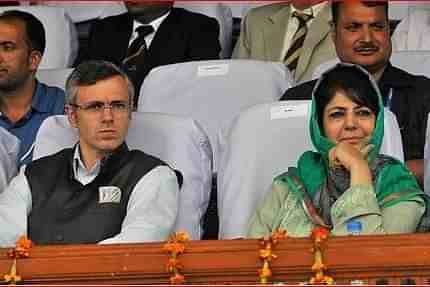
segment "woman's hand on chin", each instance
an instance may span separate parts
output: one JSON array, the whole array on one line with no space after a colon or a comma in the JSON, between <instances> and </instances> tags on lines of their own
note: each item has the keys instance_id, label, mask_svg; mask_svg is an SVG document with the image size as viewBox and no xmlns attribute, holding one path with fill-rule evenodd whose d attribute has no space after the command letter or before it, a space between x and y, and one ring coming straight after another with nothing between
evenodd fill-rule
<instances>
[{"instance_id":1,"label":"woman's hand on chin","mask_svg":"<svg viewBox=\"0 0 430 287\"><path fill-rule=\"evenodd\" d=\"M329 152L329 162L331 167L341 166L347 169L351 174L351 185L367 184L371 184L372 182L371 176L367 160L367 156L373 147L373 145L366 145L359 149L352 145L348 143L344 142L340 142L333 148Z\"/></svg>"}]
</instances>

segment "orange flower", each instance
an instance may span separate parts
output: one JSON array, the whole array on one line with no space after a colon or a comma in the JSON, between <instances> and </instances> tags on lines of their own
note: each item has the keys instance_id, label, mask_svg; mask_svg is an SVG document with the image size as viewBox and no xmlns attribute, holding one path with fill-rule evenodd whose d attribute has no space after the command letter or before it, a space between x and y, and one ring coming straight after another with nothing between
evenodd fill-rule
<instances>
[{"instance_id":1,"label":"orange flower","mask_svg":"<svg viewBox=\"0 0 430 287\"><path fill-rule=\"evenodd\" d=\"M311 268L312 268L312 271L318 271L325 270L327 269L326 265L321 262L315 262Z\"/></svg>"},{"instance_id":2,"label":"orange flower","mask_svg":"<svg viewBox=\"0 0 430 287\"><path fill-rule=\"evenodd\" d=\"M169 242L165 244L164 244L163 248L164 250L173 254L181 254L184 252L185 248L184 244L180 243L173 242Z\"/></svg>"},{"instance_id":3,"label":"orange flower","mask_svg":"<svg viewBox=\"0 0 430 287\"><path fill-rule=\"evenodd\" d=\"M287 238L288 234L286 230L277 230L272 233L271 238L272 242L275 244L279 241L284 239Z\"/></svg>"},{"instance_id":4,"label":"orange flower","mask_svg":"<svg viewBox=\"0 0 430 287\"><path fill-rule=\"evenodd\" d=\"M8 274L4 275L4 282L7 283L13 283L20 282L22 280L21 276L20 276L16 274Z\"/></svg>"},{"instance_id":5,"label":"orange flower","mask_svg":"<svg viewBox=\"0 0 430 287\"><path fill-rule=\"evenodd\" d=\"M271 269L267 268L261 268L263 269L258 269L258 274L260 278L270 278L272 276L272 272Z\"/></svg>"},{"instance_id":6,"label":"orange flower","mask_svg":"<svg viewBox=\"0 0 430 287\"><path fill-rule=\"evenodd\" d=\"M29 249L32 247L33 243L32 241L25 236L21 236L16 243L16 252L18 257L29 257Z\"/></svg>"},{"instance_id":7,"label":"orange flower","mask_svg":"<svg viewBox=\"0 0 430 287\"><path fill-rule=\"evenodd\" d=\"M335 283L334 279L333 278L328 276L324 276L323 281L324 284L329 285L334 285Z\"/></svg>"},{"instance_id":8,"label":"orange flower","mask_svg":"<svg viewBox=\"0 0 430 287\"><path fill-rule=\"evenodd\" d=\"M185 280L183 275L179 273L179 270L183 268L183 265L179 261L177 257L185 251L185 242L189 240L189 235L185 232L176 232L171 235L167 243L164 244L163 249L169 253L171 257L168 260L166 266L167 272L168 272L174 275L170 277L170 284L182 284Z\"/></svg>"},{"instance_id":9,"label":"orange flower","mask_svg":"<svg viewBox=\"0 0 430 287\"><path fill-rule=\"evenodd\" d=\"M323 227L319 226L313 229L311 236L314 240L319 242L328 238L329 232L329 230Z\"/></svg>"},{"instance_id":10,"label":"orange flower","mask_svg":"<svg viewBox=\"0 0 430 287\"><path fill-rule=\"evenodd\" d=\"M173 285L182 284L186 281L185 280L184 276L178 273L175 273L175 275L170 277L170 283Z\"/></svg>"},{"instance_id":11,"label":"orange flower","mask_svg":"<svg viewBox=\"0 0 430 287\"><path fill-rule=\"evenodd\" d=\"M16 247L15 248L8 251L8 256L12 258L22 258L29 257L29 250L33 244L31 240L29 240L26 236L22 236L17 240L16 245Z\"/></svg>"},{"instance_id":12,"label":"orange flower","mask_svg":"<svg viewBox=\"0 0 430 287\"><path fill-rule=\"evenodd\" d=\"M270 260L275 259L278 257L274 254L273 254L272 250L269 248L265 249L262 249L259 251L260 255L259 253L260 258L262 258L263 260L272 261Z\"/></svg>"},{"instance_id":13,"label":"orange flower","mask_svg":"<svg viewBox=\"0 0 430 287\"><path fill-rule=\"evenodd\" d=\"M174 272L183 268L183 266L179 261L178 259L174 258L169 258L168 263L166 265L167 272Z\"/></svg>"},{"instance_id":14,"label":"orange flower","mask_svg":"<svg viewBox=\"0 0 430 287\"><path fill-rule=\"evenodd\" d=\"M309 282L309 284L314 285L334 285L335 283L334 279L332 277L321 274L317 274L316 276L311 278Z\"/></svg>"},{"instance_id":15,"label":"orange flower","mask_svg":"<svg viewBox=\"0 0 430 287\"><path fill-rule=\"evenodd\" d=\"M175 240L175 241L180 242L185 242L189 240L189 236L186 232L182 231L178 231L180 232L176 232L174 236Z\"/></svg>"}]
</instances>

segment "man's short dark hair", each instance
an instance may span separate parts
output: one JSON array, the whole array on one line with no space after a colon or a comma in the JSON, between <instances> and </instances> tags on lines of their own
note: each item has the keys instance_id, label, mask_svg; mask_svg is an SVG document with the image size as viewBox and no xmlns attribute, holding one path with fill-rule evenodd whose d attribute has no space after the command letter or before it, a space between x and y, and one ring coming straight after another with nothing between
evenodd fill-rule
<instances>
[{"instance_id":1,"label":"man's short dark hair","mask_svg":"<svg viewBox=\"0 0 430 287\"><path fill-rule=\"evenodd\" d=\"M331 2L332 18L334 25L338 25L337 24L339 18L339 14L340 4L344 4L342 3L349 0L343 0L343 1L339 0L334 0ZM368 7L374 7L383 6L386 14L387 19L388 21L388 1L382 0L378 1L360 1L361 4Z\"/></svg>"},{"instance_id":2,"label":"man's short dark hair","mask_svg":"<svg viewBox=\"0 0 430 287\"><path fill-rule=\"evenodd\" d=\"M44 26L38 18L31 14L23 11L15 10L8 10L0 14L0 21L5 21L16 20L21 21L25 24L26 36L25 40L31 51L38 51L42 55L44 54L46 43L46 38Z\"/></svg>"},{"instance_id":3,"label":"man's short dark hair","mask_svg":"<svg viewBox=\"0 0 430 287\"><path fill-rule=\"evenodd\" d=\"M133 103L134 93L135 95L134 87L129 78L124 71L114 64L110 62L101 60L92 60L83 62L77 66L69 76L66 81L65 91L66 95L66 104L76 104L76 99L78 91L79 86L87 86L96 84L99 81L111 78L115 76L119 76L123 78L127 82L129 98L131 103Z\"/></svg>"}]
</instances>

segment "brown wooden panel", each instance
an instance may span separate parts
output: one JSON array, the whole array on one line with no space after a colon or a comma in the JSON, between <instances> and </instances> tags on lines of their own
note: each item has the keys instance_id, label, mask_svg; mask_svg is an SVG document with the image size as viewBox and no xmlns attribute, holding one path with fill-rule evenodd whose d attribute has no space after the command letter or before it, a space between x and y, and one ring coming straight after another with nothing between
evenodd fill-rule
<instances>
[{"instance_id":1,"label":"brown wooden panel","mask_svg":"<svg viewBox=\"0 0 430 287\"><path fill-rule=\"evenodd\" d=\"M138 283L142 284L161 283L168 283L169 275L164 268L169 256L162 250L163 243L149 243L145 244L97 245L36 246L31 249L29 258L18 260L18 272L27 283L80 284L108 283L113 284ZM403 284L415 280L416 284L426 284L430 278L430 235L424 234L415 235L361 236L329 238L324 251L324 262L329 266L329 274L339 283L349 284L353 280L361 280L365 283L374 284L378 281L385 280L391 284ZM257 240L221 240L219 241L193 241L186 243L186 252L179 257L184 266L183 272L188 283L256 283L258 279L257 270L260 266L258 255L259 244ZM289 283L305 282L312 276L311 268L313 257L311 239L289 239L280 242L273 251L278 257L273 263L274 280ZM8 273L12 260L7 257L7 249L0 249L0 274Z\"/></svg>"}]
</instances>

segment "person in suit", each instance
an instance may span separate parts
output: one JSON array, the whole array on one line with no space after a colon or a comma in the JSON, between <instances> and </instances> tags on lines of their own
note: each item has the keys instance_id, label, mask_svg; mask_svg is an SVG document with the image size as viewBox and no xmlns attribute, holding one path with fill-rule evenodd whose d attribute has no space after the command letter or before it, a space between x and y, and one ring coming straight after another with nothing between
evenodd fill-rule
<instances>
[{"instance_id":1,"label":"person in suit","mask_svg":"<svg viewBox=\"0 0 430 287\"><path fill-rule=\"evenodd\" d=\"M332 5L333 22L332 27L332 36L339 59L343 62L357 64L365 68L376 80L381 91L385 107L389 109L395 114L400 127L405 155L406 166L412 171L422 186L423 182L424 166L423 162L427 117L430 110L430 84L430 79L423 76L415 76L391 65L389 60L391 55L392 49L389 30L388 1L361 2L357 1L351 2L335 1ZM297 100L310 99L317 80L313 80L302 84L286 91L280 100Z\"/></svg>"},{"instance_id":2,"label":"person in suit","mask_svg":"<svg viewBox=\"0 0 430 287\"><path fill-rule=\"evenodd\" d=\"M309 20L306 22L307 30L295 70L293 71L294 79L298 82L309 80L312 76L313 70L320 64L336 57L335 49L329 35L330 29L329 23L331 19L330 3L318 1L312 1L291 1L292 4L278 3L255 8L250 10L242 22L241 33L234 49L232 58L264 60L267 61L279 61L286 62L286 57L290 48L294 42L294 36L300 24L298 19L294 14L299 13L309 16Z\"/></svg>"},{"instance_id":3,"label":"person in suit","mask_svg":"<svg viewBox=\"0 0 430 287\"><path fill-rule=\"evenodd\" d=\"M173 1L152 3L144 2L125 2L128 11L127 13L98 20L92 27L90 32L89 43L88 59L106 60L123 66L134 83L136 91L135 106L137 105L137 99L142 82L151 69L158 66L189 61L218 59L221 49L219 41L219 26L216 20L207 16L191 12L181 8L173 8ZM153 31L147 34L144 39L147 50L144 56L140 57L134 70L127 67L124 62L133 43L139 36L136 30L142 26L151 26Z\"/></svg>"}]
</instances>

